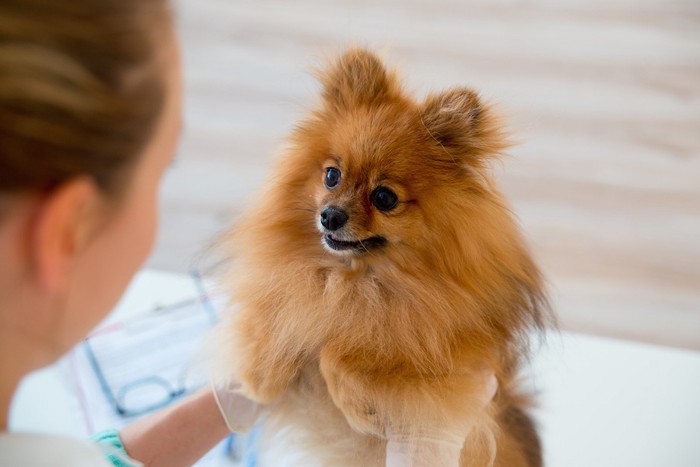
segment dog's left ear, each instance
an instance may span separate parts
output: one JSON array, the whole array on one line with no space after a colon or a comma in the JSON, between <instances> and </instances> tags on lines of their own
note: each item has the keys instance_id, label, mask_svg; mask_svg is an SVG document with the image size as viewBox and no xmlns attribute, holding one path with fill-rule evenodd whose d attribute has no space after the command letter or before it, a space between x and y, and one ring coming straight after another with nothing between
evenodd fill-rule
<instances>
[{"instance_id":1,"label":"dog's left ear","mask_svg":"<svg viewBox=\"0 0 700 467\"><path fill-rule=\"evenodd\" d=\"M475 92L467 88L455 88L439 94L428 96L421 107L421 117L423 122L433 139L447 150L451 155L464 157L468 162L477 163L491 155L496 155L508 146L501 124L488 107L481 100Z\"/></svg>"},{"instance_id":2,"label":"dog's left ear","mask_svg":"<svg viewBox=\"0 0 700 467\"><path fill-rule=\"evenodd\" d=\"M388 73L378 57L366 49L356 48L347 51L326 69L319 72L318 76L323 86L322 94L325 104L330 106L336 110L346 110L353 107L362 106L370 106L380 102L390 96L395 86L393 76Z\"/></svg>"}]
</instances>

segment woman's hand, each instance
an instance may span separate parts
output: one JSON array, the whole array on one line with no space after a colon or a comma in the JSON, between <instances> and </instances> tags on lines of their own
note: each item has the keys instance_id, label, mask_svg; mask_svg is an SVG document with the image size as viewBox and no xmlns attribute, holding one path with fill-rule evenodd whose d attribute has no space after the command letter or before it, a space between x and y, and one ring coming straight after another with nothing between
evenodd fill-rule
<instances>
[{"instance_id":1,"label":"woman's hand","mask_svg":"<svg viewBox=\"0 0 700 467\"><path fill-rule=\"evenodd\" d=\"M125 428L120 433L120 438L129 457L141 462L148 467L184 467L191 466L230 433L223 418L211 388L207 387L187 397L178 403L144 418Z\"/></svg>"}]
</instances>

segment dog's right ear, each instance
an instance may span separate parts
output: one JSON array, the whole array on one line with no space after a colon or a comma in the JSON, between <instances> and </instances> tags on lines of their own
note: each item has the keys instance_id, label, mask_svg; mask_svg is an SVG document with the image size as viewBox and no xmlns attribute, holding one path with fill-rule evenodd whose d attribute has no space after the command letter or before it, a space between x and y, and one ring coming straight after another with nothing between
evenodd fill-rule
<instances>
[{"instance_id":1,"label":"dog's right ear","mask_svg":"<svg viewBox=\"0 0 700 467\"><path fill-rule=\"evenodd\" d=\"M432 138L449 153L454 156L461 156L465 162L475 165L481 165L484 159L499 154L510 145L504 132L502 122L493 113L488 105L484 104L475 92L468 88L455 88L444 92L428 96L422 106L421 113L422 122Z\"/></svg>"},{"instance_id":2,"label":"dog's right ear","mask_svg":"<svg viewBox=\"0 0 700 467\"><path fill-rule=\"evenodd\" d=\"M344 53L328 68L319 72L318 76L323 86L322 96L326 105L336 110L342 110L360 106L371 106L389 97L394 86L393 77L388 74L381 61L372 53L365 49L355 48Z\"/></svg>"}]
</instances>

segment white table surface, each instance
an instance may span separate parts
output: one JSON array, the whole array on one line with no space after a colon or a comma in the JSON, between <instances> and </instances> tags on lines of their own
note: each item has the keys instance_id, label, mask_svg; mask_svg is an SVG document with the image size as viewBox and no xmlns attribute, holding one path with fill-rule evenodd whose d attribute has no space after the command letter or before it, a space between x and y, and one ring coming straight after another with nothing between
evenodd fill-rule
<instances>
[{"instance_id":1,"label":"white table surface","mask_svg":"<svg viewBox=\"0 0 700 467\"><path fill-rule=\"evenodd\" d=\"M540 403L536 413L544 443L547 467L700 467L700 353L576 334L552 334L534 357L529 372L534 388L540 392ZM76 400L68 388L65 374L57 364L30 375L22 383L14 399L10 415L11 430L57 433L85 436L85 431ZM138 275L108 321L145 311L160 303L171 303L193 294L193 283L187 276L148 270Z\"/></svg>"}]
</instances>

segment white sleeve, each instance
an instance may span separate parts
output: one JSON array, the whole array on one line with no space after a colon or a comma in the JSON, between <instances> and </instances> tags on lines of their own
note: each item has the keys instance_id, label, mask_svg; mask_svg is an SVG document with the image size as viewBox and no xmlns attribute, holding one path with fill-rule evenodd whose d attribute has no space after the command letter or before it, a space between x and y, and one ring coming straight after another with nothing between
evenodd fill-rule
<instances>
[{"instance_id":1,"label":"white sleeve","mask_svg":"<svg viewBox=\"0 0 700 467\"><path fill-rule=\"evenodd\" d=\"M454 467L459 467L460 454L465 440L464 432L458 433L438 433L434 436L413 436L409 437L391 436L388 441L386 456L386 467L431 467L435 466Z\"/></svg>"}]
</instances>

